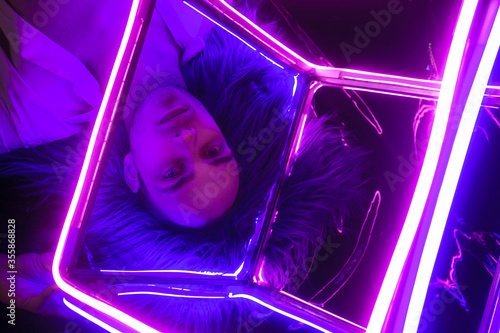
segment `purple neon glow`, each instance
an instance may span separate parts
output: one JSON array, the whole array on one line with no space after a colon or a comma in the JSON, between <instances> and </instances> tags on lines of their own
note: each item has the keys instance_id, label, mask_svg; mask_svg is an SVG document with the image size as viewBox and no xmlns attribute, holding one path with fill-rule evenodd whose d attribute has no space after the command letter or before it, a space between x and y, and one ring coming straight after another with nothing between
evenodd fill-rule
<instances>
[{"instance_id":1,"label":"purple neon glow","mask_svg":"<svg viewBox=\"0 0 500 333\"><path fill-rule=\"evenodd\" d=\"M446 169L442 185L433 215L428 235L425 243L414 286L405 323L405 331L416 332L419 324L414 319L417 313L419 318L423 308L426 292L438 251L455 192L469 145L489 77L497 54L500 47L500 8L498 8L494 23L469 94L459 126L448 164L452 167Z\"/></svg>"},{"instance_id":2,"label":"purple neon glow","mask_svg":"<svg viewBox=\"0 0 500 333\"><path fill-rule=\"evenodd\" d=\"M297 85L297 79L299 75L300 74L298 74L294 76L294 84L292 92L292 97L295 96Z\"/></svg>"},{"instance_id":3,"label":"purple neon glow","mask_svg":"<svg viewBox=\"0 0 500 333\"><path fill-rule=\"evenodd\" d=\"M82 193L83 184L88 172L91 154L94 149L97 136L103 119L103 115L108 104L111 92L116 80L117 75L120 64L123 58L126 47L129 42L132 28L137 13L140 0L133 0L126 26L120 45L103 98L92 132L82 168L74 194L61 233L55 253L52 269L54 279L59 288L68 294L88 305L121 321L127 325L136 329L142 332L159 332L121 311L113 307L86 294L80 290L68 284L62 277L60 271L60 267L63 250L67 241L72 219L73 219L78 200Z\"/></svg>"},{"instance_id":4,"label":"purple neon glow","mask_svg":"<svg viewBox=\"0 0 500 333\"><path fill-rule=\"evenodd\" d=\"M228 298L242 298L250 300L259 304L271 310L281 314L287 317L297 321L301 322L318 330L325 333L331 333L331 331L309 321L279 309L253 296L245 294L236 294L230 293ZM289 294L286 295L291 296L297 300L305 303L304 301ZM354 323L350 322L349 323L360 328L364 329L364 328ZM340 317L334 316L344 321L349 322L344 319ZM326 312L326 311L318 307L314 307L318 309ZM327 312L331 317L331 313ZM308 303L310 306L314 306Z\"/></svg>"},{"instance_id":5,"label":"purple neon glow","mask_svg":"<svg viewBox=\"0 0 500 333\"><path fill-rule=\"evenodd\" d=\"M299 63L305 64L308 68L303 69L313 69L322 76L342 78L375 83L380 83L395 86L423 89L436 92L439 91L440 81L432 81L421 79L410 78L399 76L386 74L382 74L363 71L350 69L344 69L318 65L314 64L303 58L289 48L263 30L233 8L223 0L213 0L209 2L217 7L221 6L257 31L262 36L253 35L261 42L278 54L292 63L298 64ZM264 38L270 41L272 45L264 40ZM193 9L198 10L191 6Z\"/></svg>"},{"instance_id":6,"label":"purple neon glow","mask_svg":"<svg viewBox=\"0 0 500 333\"><path fill-rule=\"evenodd\" d=\"M303 133L303 132L307 118L307 114L304 114L302 123L299 136L298 139L295 151L295 153L296 155L300 146L301 140Z\"/></svg>"},{"instance_id":7,"label":"purple neon glow","mask_svg":"<svg viewBox=\"0 0 500 333\"><path fill-rule=\"evenodd\" d=\"M406 259L419 224L437 165L443 141L443 135L446 129L457 78L468 35L477 4L477 0L465 0L462 7L453 38L447 60L442 84L431 133L430 141L435 143L436 149L427 151L407 216L379 293L366 332L379 333L381 330Z\"/></svg>"},{"instance_id":8,"label":"purple neon glow","mask_svg":"<svg viewBox=\"0 0 500 333\"><path fill-rule=\"evenodd\" d=\"M63 248L68 236L71 221L75 211L77 199L81 194L83 183L89 164L90 154L94 147L97 131L102 120L102 115L109 99L109 95L115 79L118 66L122 56L123 58L124 41L130 34L131 17L133 18L137 9L137 4L140 0L134 0L134 2L127 26L117 59L114 64L112 74L106 90L102 104L95 124L87 153L77 187L66 219L63 228L54 260L53 268L54 276L57 284L66 292L101 311L109 313L126 324L135 328L140 327L140 332L156 332L155 330L127 315L97 300L66 284L60 275L59 268ZM293 315L288 315L284 312L270 306L267 307L294 319L305 322L309 325L325 332L325 330L318 327ZM242 297L250 299L265 306L262 301L248 295L231 295L232 298ZM291 52L298 59L306 63L307 62L280 43L274 40L275 43ZM398 81L401 77L387 75L373 74L376 76L392 78ZM308 63L311 67L317 68L332 69L328 67L318 66ZM349 73L359 73L366 74L366 72L348 70ZM424 80L407 79L416 82L429 83ZM248 21L245 17L236 12L243 20ZM223 1L221 2L234 11L232 8ZM418 89L424 86L418 85ZM432 91L435 88L427 88ZM267 46L271 46L264 42ZM266 33L261 30L262 33Z\"/></svg>"},{"instance_id":9,"label":"purple neon glow","mask_svg":"<svg viewBox=\"0 0 500 333\"><path fill-rule=\"evenodd\" d=\"M127 273L167 273L165 274L172 273L174 274L179 273L183 273L191 275L208 276L225 276L236 277L241 271L244 265L244 261L234 273L230 273L214 272L205 271L201 272L202 271L179 270L113 270L101 269L100 272L107 273L122 273L120 274Z\"/></svg>"},{"instance_id":10,"label":"purple neon glow","mask_svg":"<svg viewBox=\"0 0 500 333\"><path fill-rule=\"evenodd\" d=\"M402 87L410 88L414 88L426 90L438 92L440 87L436 86L430 86L424 85L430 82L435 84L442 82L436 81L431 81L418 79L414 79L405 77L392 77L393 81L378 79L380 78L370 78L350 76L342 74L342 78L344 79L374 83L393 85L396 85ZM355 73L361 74L365 72L355 71L349 70ZM400 80L393 80L396 78L405 80L399 83ZM378 74L381 78L386 76L382 74ZM408 80L413 83L404 83Z\"/></svg>"},{"instance_id":11,"label":"purple neon glow","mask_svg":"<svg viewBox=\"0 0 500 333\"><path fill-rule=\"evenodd\" d=\"M284 69L284 67L280 65L273 60L268 57L261 52L258 53L265 58L273 64L278 67L282 69Z\"/></svg>"},{"instance_id":12,"label":"purple neon glow","mask_svg":"<svg viewBox=\"0 0 500 333\"><path fill-rule=\"evenodd\" d=\"M392 92L386 91L382 91L375 89L366 88L354 87L349 87L350 90L361 91L373 93L388 95L393 96L403 97L407 98L422 99L422 97L416 96L409 94ZM428 97L424 97L426 98L424 99L437 101L439 97L434 98Z\"/></svg>"},{"instance_id":13,"label":"purple neon glow","mask_svg":"<svg viewBox=\"0 0 500 333\"><path fill-rule=\"evenodd\" d=\"M355 323L345 319L330 312L320 307L318 307L294 295L288 293L284 291L280 291L280 293L297 301L304 304L308 304L308 305L313 307L317 310L321 311L330 316L334 316L334 317L350 324L355 327L356 327L360 328L364 330L367 329Z\"/></svg>"},{"instance_id":14,"label":"purple neon glow","mask_svg":"<svg viewBox=\"0 0 500 333\"><path fill-rule=\"evenodd\" d=\"M70 302L63 298L63 301L66 306L73 311L106 330L112 333L121 333L120 331L114 328L102 321L79 308Z\"/></svg>"},{"instance_id":15,"label":"purple neon glow","mask_svg":"<svg viewBox=\"0 0 500 333\"><path fill-rule=\"evenodd\" d=\"M135 291L133 292L124 292L116 294L119 296L128 295L149 295L164 296L173 297L186 298L207 299L222 299L227 297L221 296L201 296L193 295L173 294L159 292L143 291Z\"/></svg>"},{"instance_id":16,"label":"purple neon glow","mask_svg":"<svg viewBox=\"0 0 500 333\"><path fill-rule=\"evenodd\" d=\"M256 48L255 48L247 42L225 27L214 20L210 17L199 10L198 9L187 2L183 1L183 3L191 8L208 19L215 24L238 39L241 41L253 50L256 51Z\"/></svg>"},{"instance_id":17,"label":"purple neon glow","mask_svg":"<svg viewBox=\"0 0 500 333\"><path fill-rule=\"evenodd\" d=\"M490 109L491 108L485 107L485 109L490 116L492 120L496 123L496 124L500 129L500 122L495 116Z\"/></svg>"}]
</instances>

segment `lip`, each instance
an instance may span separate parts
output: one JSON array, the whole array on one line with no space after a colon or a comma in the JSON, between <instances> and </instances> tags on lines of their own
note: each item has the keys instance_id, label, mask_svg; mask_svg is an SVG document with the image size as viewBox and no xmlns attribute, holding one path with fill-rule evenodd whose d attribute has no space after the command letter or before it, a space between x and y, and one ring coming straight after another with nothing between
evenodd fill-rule
<instances>
[{"instance_id":1,"label":"lip","mask_svg":"<svg viewBox=\"0 0 500 333\"><path fill-rule=\"evenodd\" d=\"M177 117L187 112L188 110L189 109L183 106L177 106L169 109L161 119L158 125L161 125L168 122Z\"/></svg>"}]
</instances>

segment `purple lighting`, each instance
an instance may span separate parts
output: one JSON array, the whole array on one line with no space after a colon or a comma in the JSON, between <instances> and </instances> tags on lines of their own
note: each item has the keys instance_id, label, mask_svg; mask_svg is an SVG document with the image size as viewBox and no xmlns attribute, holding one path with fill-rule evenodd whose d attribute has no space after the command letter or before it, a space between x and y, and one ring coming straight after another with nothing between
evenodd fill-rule
<instances>
[{"instance_id":1,"label":"purple lighting","mask_svg":"<svg viewBox=\"0 0 500 333\"><path fill-rule=\"evenodd\" d=\"M81 309L68 301L64 298L63 297L63 301L66 306L73 311L78 314L90 321L101 327L106 330L112 333L121 333L120 331L114 328L102 321L86 312Z\"/></svg>"},{"instance_id":2,"label":"purple lighting","mask_svg":"<svg viewBox=\"0 0 500 333\"><path fill-rule=\"evenodd\" d=\"M487 43L471 88L466 103L449 160L448 165L453 167L447 168L431 222L429 231L421 258L404 328L411 332L417 332L418 322L411 320L410 316L414 318L416 314L420 317L425 299L425 295L444 230L468 148L486 87L494 62L500 46L500 8L497 8L494 22Z\"/></svg>"},{"instance_id":3,"label":"purple lighting","mask_svg":"<svg viewBox=\"0 0 500 333\"><path fill-rule=\"evenodd\" d=\"M333 316L359 330L378 333L383 331L384 321L391 306L401 273L418 229L438 166L451 109L468 36L478 0L464 0L449 53L442 82L415 79L396 76L316 65L307 61L265 32L222 0L205 1L225 15L235 15L233 22L245 29L251 27L257 31L247 30L247 40L254 42L249 36L253 34L260 49L268 51L273 58L260 54L279 68L285 68L271 59L278 59L303 74L307 73L309 86L305 95L312 99L316 90L323 86L346 85L344 92L351 90L358 98L357 90L422 99L438 100L430 139L434 147L426 152L421 171L403 227L380 290L367 329L344 319L286 292L272 291L285 298L278 301L271 299L268 294L251 293L252 287L266 284L263 278L264 257L257 256L257 270L247 276L246 261L242 263L234 273L180 270L100 270L103 276L118 273L125 275L147 277L165 276L179 278L196 278L202 282L217 278L225 283L241 279L243 274L248 280L248 289L230 289L233 293L196 294L189 289L171 287L163 293L155 284L142 285L120 292L118 296L135 295L153 295L171 297L215 299L247 299L290 318L306 324L322 332L331 332L329 324L334 325ZM92 163L103 160L103 149L97 154L99 140L108 140L112 133L106 129L104 113L113 106L113 118L117 111L119 100L113 100L113 90L119 90L119 97L125 83L119 75L119 69L127 60L125 49L134 42L133 26L137 19L139 5L146 0L133 0L125 31L111 73L92 133L79 179L60 237L54 258L52 270L55 281L62 290L81 302L117 320L135 331L144 332L154 332L158 331L85 290L78 287L67 278L67 253L75 233L81 227L74 222L81 223L78 208L88 204L90 190L86 191L96 180L97 168L92 169ZM461 120L448 164L456 167L446 170L420 263L405 324L405 332L416 332L416 327L413 319L416 314L420 317L430 277L462 166L496 53L500 44L500 13L498 13L474 82ZM351 261L353 254L344 267L351 263L355 270L368 245L381 201L381 193L376 191L362 226L362 230L354 249L363 248L360 256ZM289 155L298 154L308 115L305 105L295 129L294 135L298 133ZM337 276L310 299L318 298L322 305L329 301L346 280L337 289L333 285ZM119 331L64 299L64 303L72 310L111 332ZM383 128L365 103L363 112L353 99L357 108L379 135ZM255 50L257 50L232 31L216 22L189 3L183 2ZM293 97L296 93L299 74L294 76ZM293 301L300 304L296 310L286 306ZM248 243L254 243L255 233ZM304 91L299 89L299 96Z\"/></svg>"},{"instance_id":4,"label":"purple lighting","mask_svg":"<svg viewBox=\"0 0 500 333\"><path fill-rule=\"evenodd\" d=\"M88 172L91 157L102 122L104 113L110 101L110 96L114 86L119 84L122 88L122 82L117 82L117 76L120 65L124 56L125 50L129 42L133 25L138 11L140 0L133 0L129 15L121 43L111 73L95 123L92 132L82 169L61 233L54 257L52 268L52 272L55 282L61 290L90 306L119 320L129 326L137 329L142 332L159 332L129 315L95 298L88 295L81 290L72 285L68 284L61 274L61 266L63 251L67 241L70 230L71 224L75 214L77 204L82 193L84 182ZM115 110L117 105L115 101ZM99 325L103 324L100 321Z\"/></svg>"},{"instance_id":5,"label":"purple lighting","mask_svg":"<svg viewBox=\"0 0 500 333\"><path fill-rule=\"evenodd\" d=\"M401 273L419 224L437 166L447 124L456 83L468 35L477 4L477 0L466 0L463 4L457 24L447 60L438 102L431 134L430 141L435 143L436 148L426 152L420 175L410 206L407 216L379 293L368 325L367 332L380 333Z\"/></svg>"}]
</instances>

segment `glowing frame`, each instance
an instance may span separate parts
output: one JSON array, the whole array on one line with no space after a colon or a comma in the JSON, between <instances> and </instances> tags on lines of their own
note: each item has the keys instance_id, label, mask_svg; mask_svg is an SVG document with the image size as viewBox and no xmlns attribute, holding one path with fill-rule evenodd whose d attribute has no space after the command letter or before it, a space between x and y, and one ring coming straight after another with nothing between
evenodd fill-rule
<instances>
[{"instance_id":1,"label":"glowing frame","mask_svg":"<svg viewBox=\"0 0 500 333\"><path fill-rule=\"evenodd\" d=\"M433 123L430 142L438 143L434 153L427 150L420 174L405 222L391 260L376 302L366 332L381 332L383 324L397 286L398 281L412 244L429 194L432 182L437 166L444 137L440 137L446 130L449 114L462 57L465 49L465 45L475 11L478 0L465 0L464 6L461 10L456 26L456 30L463 29L455 32L449 53L443 78L444 89L441 89Z\"/></svg>"},{"instance_id":2,"label":"glowing frame","mask_svg":"<svg viewBox=\"0 0 500 333\"><path fill-rule=\"evenodd\" d=\"M113 65L111 73L93 129L78 182L61 233L56 250L52 267L52 273L55 281L59 288L68 294L99 311L107 314L116 318L128 326L142 332L148 332L155 333L160 332L104 302L86 294L72 285L68 284L61 274L60 268L62 259L62 255L70 230L71 223L75 214L77 204L82 193L83 184L89 168L91 156L95 146L97 137L103 121L103 116L110 100L110 96L116 82L119 69L127 47L130 41L132 31L134 24L138 24L136 18L141 0L133 0L127 21L126 26L116 59ZM120 96L124 82L117 83L120 85L118 96ZM116 99L113 111L113 116L116 111L118 103ZM106 133L106 139L109 134L109 129ZM127 64L124 77L128 68ZM142 23L138 30L142 29Z\"/></svg>"},{"instance_id":3,"label":"glowing frame","mask_svg":"<svg viewBox=\"0 0 500 333\"><path fill-rule=\"evenodd\" d=\"M498 7L493 26L471 88L468 95L463 113L469 116L462 116L454 142L448 164L455 167L447 168L441 187L420 261L415 283L413 289L404 328L406 332L417 332L418 324L414 325L409 316L416 313L420 319L428 286L443 234L456 189L480 108L480 103L477 98L482 98L497 54L500 46L500 7Z\"/></svg>"},{"instance_id":4,"label":"glowing frame","mask_svg":"<svg viewBox=\"0 0 500 333\"><path fill-rule=\"evenodd\" d=\"M267 50L273 55L299 71L310 73L310 77L327 85L340 86L361 90L420 98L434 99L439 94L439 100L437 114L443 117L438 123L434 122L431 138L436 138L438 130L445 128L448 115L445 108L450 105L453 89L440 91L441 83L436 81L429 81L389 75L315 65L302 58L262 30L221 0L205 0L204 3L220 11L227 18L242 28L247 36L254 37L254 42ZM140 4L149 1L133 0L125 31L92 133L82 169L77 185L61 234L53 262L53 275L58 286L65 292L86 304L98 310L114 317L133 329L138 329L142 332L158 332L156 330L102 301L88 295L66 281L60 271L63 251L69 236L71 224L75 216L77 204L81 198L85 180L100 129L103 125L103 115L110 102L111 93L116 84L118 71L130 40L132 30ZM430 180L436 168L439 154L426 155L423 168L424 180L419 179L414 198L425 198L430 188ZM402 263L398 260L394 261L398 253L408 253L405 246L399 246L402 240L408 241L414 227L409 225L407 218L387 274L393 278L402 270ZM375 331L381 324L373 318L377 315L387 314L380 310L388 307L387 301L382 298L393 293L388 285L393 282L384 280L379 299L376 305L367 331ZM447 64L443 86L447 86L458 73L457 64ZM449 54L463 54L463 34L458 34L455 39ZM232 294L228 297L246 297L271 308L271 305L248 294ZM495 101L498 97L499 87L486 87L486 93ZM467 141L470 128L465 128L461 121L459 137ZM303 320L313 327L324 330L315 324L276 308L275 310L292 318ZM471 21L472 17L462 9L458 24ZM461 160L466 152L453 149L451 160ZM416 211L421 213L424 205L412 202L410 212ZM446 182L453 184L458 177L456 172L446 177ZM477 4L477 0L466 0L464 7L473 5ZM426 248L425 256L433 257L433 249ZM447 206L449 202L441 198L440 205ZM420 280L424 282L426 273L422 271ZM112 116L116 113L118 99L115 103ZM439 143L438 153L441 149L442 139L437 138ZM486 63L482 64L482 71L489 67ZM122 82L117 96L120 96L123 88ZM294 148L298 149L300 135ZM294 297L281 292L292 300ZM111 132L107 131L105 141ZM309 307L323 310L308 304ZM418 308L420 301L415 301ZM497 19L495 27L500 24ZM439 225L435 224L438 230Z\"/></svg>"}]
</instances>

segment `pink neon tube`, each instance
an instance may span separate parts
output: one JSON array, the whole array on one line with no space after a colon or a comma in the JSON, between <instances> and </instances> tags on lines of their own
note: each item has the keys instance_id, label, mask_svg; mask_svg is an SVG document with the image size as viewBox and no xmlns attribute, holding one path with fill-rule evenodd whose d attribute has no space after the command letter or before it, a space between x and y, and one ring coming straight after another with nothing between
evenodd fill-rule
<instances>
[{"instance_id":1,"label":"pink neon tube","mask_svg":"<svg viewBox=\"0 0 500 333\"><path fill-rule=\"evenodd\" d=\"M462 6L447 60L443 80L431 133L430 141L435 143L436 149L432 151L428 150L426 153L420 176L412 199L408 213L381 288L368 325L367 332L381 332L383 324L391 302L401 272L417 230L436 169L443 141L443 137L446 129L453 96L463 54L465 49L465 45L477 4L477 0L465 0Z\"/></svg>"},{"instance_id":2,"label":"pink neon tube","mask_svg":"<svg viewBox=\"0 0 500 333\"><path fill-rule=\"evenodd\" d=\"M103 118L104 111L110 101L109 98L117 77L117 73L124 55L125 50L130 38L132 27L137 13L140 0L133 0L126 27L112 70L94 126L80 176L76 188L67 216L64 223L54 258L52 269L54 279L59 288L70 295L90 306L113 317L118 319L127 325L141 332L159 332L123 312L116 309L103 302L89 296L80 290L68 284L62 277L60 271L61 260L64 247L68 237L71 222L74 216L77 203L82 191L84 181L88 172L91 154L94 148L96 140Z\"/></svg>"},{"instance_id":3,"label":"pink neon tube","mask_svg":"<svg viewBox=\"0 0 500 333\"><path fill-rule=\"evenodd\" d=\"M436 205L420 262L409 306L404 328L406 332L417 332L418 322L415 318L420 318L424 304L428 286L443 234L458 182L478 115L482 98L497 54L500 46L500 8L499 8L482 58L471 88L459 126L448 164L446 171Z\"/></svg>"}]
</instances>

